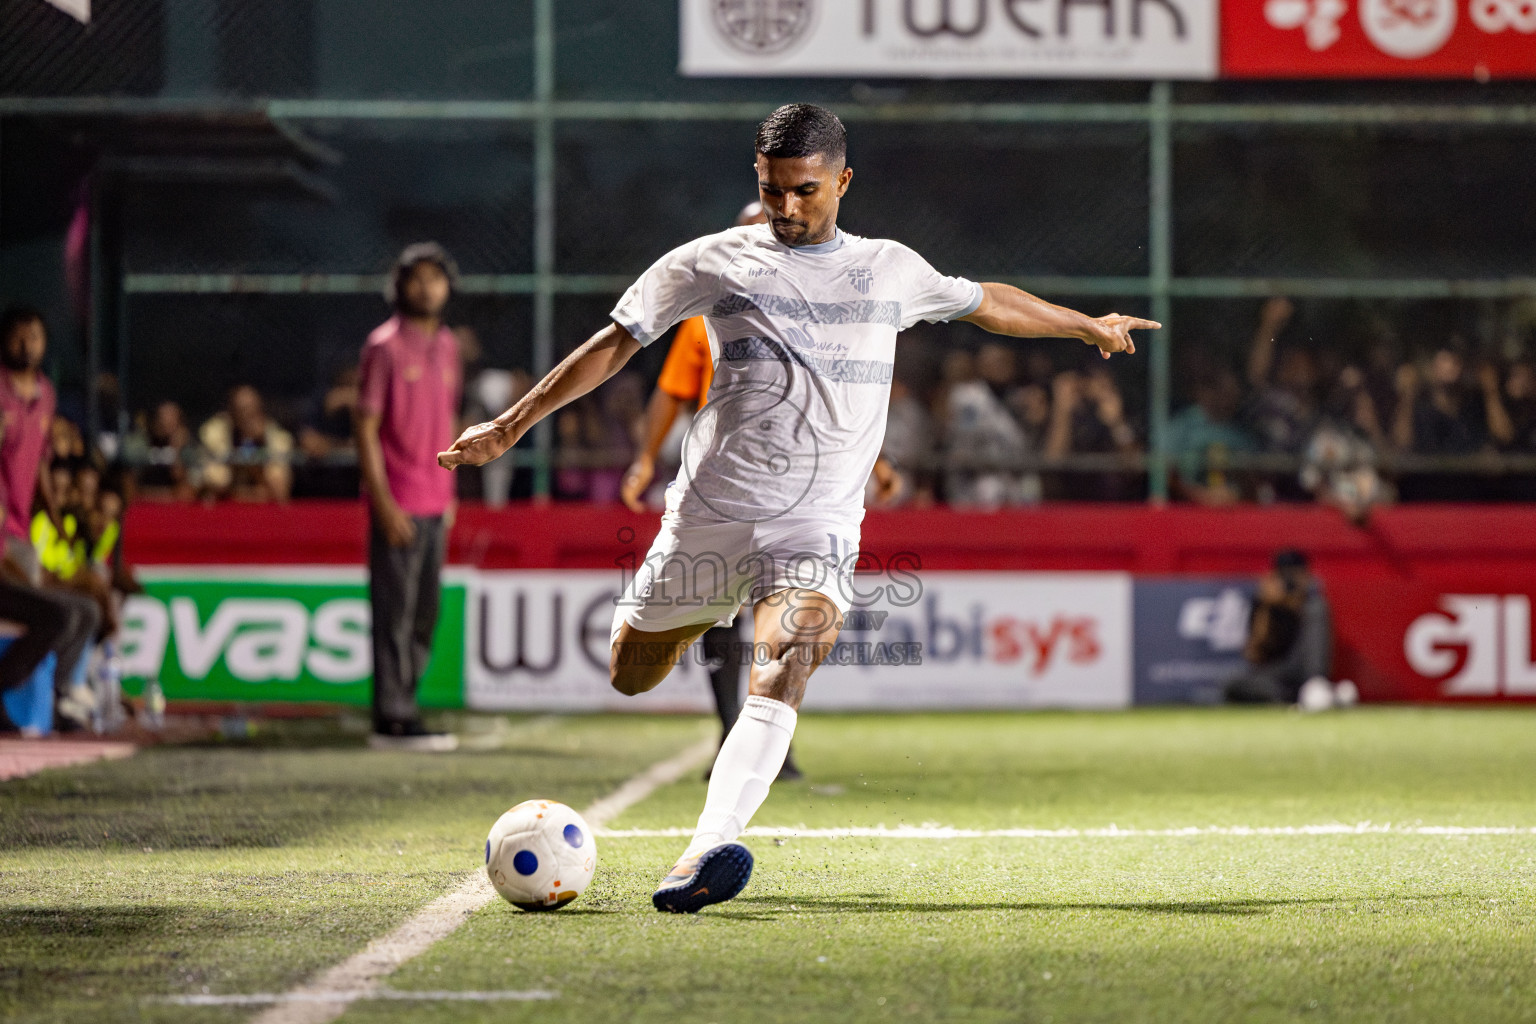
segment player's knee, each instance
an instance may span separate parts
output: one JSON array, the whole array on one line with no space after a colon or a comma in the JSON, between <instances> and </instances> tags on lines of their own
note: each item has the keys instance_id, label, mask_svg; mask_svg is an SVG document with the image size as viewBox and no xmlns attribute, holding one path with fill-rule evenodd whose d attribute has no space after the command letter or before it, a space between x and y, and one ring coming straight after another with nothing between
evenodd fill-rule
<instances>
[{"instance_id":1,"label":"player's knee","mask_svg":"<svg viewBox=\"0 0 1536 1024\"><path fill-rule=\"evenodd\" d=\"M610 661L610 684L618 692L627 696L634 696L654 688L659 681L651 667L633 657L634 651L630 649L631 645L615 644L611 650Z\"/></svg>"},{"instance_id":2,"label":"player's knee","mask_svg":"<svg viewBox=\"0 0 1536 1024\"><path fill-rule=\"evenodd\" d=\"M646 691L651 688L644 679L640 678L632 671L620 669L611 669L610 676L611 686L618 692L626 696L635 696Z\"/></svg>"}]
</instances>

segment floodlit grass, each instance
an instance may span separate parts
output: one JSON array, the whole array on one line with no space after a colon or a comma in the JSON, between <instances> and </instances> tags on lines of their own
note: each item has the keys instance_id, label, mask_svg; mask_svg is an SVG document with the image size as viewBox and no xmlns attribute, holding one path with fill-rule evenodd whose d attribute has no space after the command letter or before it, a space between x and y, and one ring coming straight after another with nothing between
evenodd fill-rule
<instances>
[{"instance_id":1,"label":"floodlit grass","mask_svg":"<svg viewBox=\"0 0 1536 1024\"><path fill-rule=\"evenodd\" d=\"M422 1021L1469 1021L1536 1021L1536 835L1388 835L900 839L750 839L759 864L751 887L735 902L683 918L655 914L648 895L684 840L605 837L594 888L561 914L525 915L497 901L390 979L392 989L434 991L552 988L560 998L546 1003L364 1002L349 1009L345 1022ZM251 1009L173 1007L146 1001L149 995L280 991L357 949L451 885L456 873L476 863L481 836L503 806L528 794L552 795L579 807L707 730L698 720L587 718L535 725L496 750L432 759L369 754L353 737L280 733L251 745L153 751L127 762L57 772L0 787L0 1009L10 1020L246 1020ZM809 780L776 789L754 824L824 828L929 823L976 829L1307 825L1339 822L1536 827L1536 715L1527 710L1368 710L1308 718L1285 712L1185 710L1083 715L804 716L795 746ZM657 793L612 824L623 830L692 825L705 787L692 777Z\"/></svg>"},{"instance_id":2,"label":"floodlit grass","mask_svg":"<svg viewBox=\"0 0 1536 1024\"><path fill-rule=\"evenodd\" d=\"M0 785L0 1018L31 1022L131 1020L214 1021L246 1019L250 1010L157 1006L144 997L174 993L283 991L355 951L452 886L480 861L485 832L502 810L528 795L557 793L579 806L610 791L636 772L698 738L702 725L690 719L592 719L529 726L507 737L507 748L433 757L367 751L361 736L341 734L331 722L276 725L251 743L151 749L126 762L100 763Z\"/></svg>"}]
</instances>

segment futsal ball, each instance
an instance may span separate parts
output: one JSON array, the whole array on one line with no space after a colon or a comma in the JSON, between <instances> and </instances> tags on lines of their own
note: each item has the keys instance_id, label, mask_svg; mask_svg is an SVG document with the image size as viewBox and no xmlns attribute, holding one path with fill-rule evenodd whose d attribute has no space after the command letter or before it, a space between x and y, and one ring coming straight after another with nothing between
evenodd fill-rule
<instances>
[{"instance_id":1,"label":"futsal ball","mask_svg":"<svg viewBox=\"0 0 1536 1024\"><path fill-rule=\"evenodd\" d=\"M527 800L511 808L496 821L489 833L485 847L487 876L499 894L509 902L523 910L538 911L560 909L581 894L592 880L596 861L596 844L591 829L577 812L565 804L548 800Z\"/></svg>"}]
</instances>

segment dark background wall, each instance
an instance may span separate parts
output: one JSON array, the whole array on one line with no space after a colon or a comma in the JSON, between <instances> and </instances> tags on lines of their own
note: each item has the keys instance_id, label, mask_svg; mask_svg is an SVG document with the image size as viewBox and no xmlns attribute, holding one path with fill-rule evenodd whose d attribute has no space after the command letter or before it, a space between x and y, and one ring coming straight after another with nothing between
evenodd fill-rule
<instances>
[{"instance_id":1,"label":"dark background wall","mask_svg":"<svg viewBox=\"0 0 1536 1024\"><path fill-rule=\"evenodd\" d=\"M1536 275L1536 134L1527 129L1412 125L1387 127L1179 126L1175 135L1174 273L1194 276L1499 277ZM0 97L119 97L222 105L269 98L529 100L533 92L531 0L150 0L97 4L97 20L85 28L38 0L0 0ZM322 191L142 184L123 192L114 251L128 273L374 274L407 242L432 236L451 248L467 273L514 275L533 271L532 129L527 122L336 119L295 125L341 159L314 172ZM945 270L981 277L1047 275L1135 277L1147 274L1148 138L1145 125L864 122L851 127L856 184L845 205L845 227L907 241ZM748 121L578 121L557 124L556 271L565 274L634 275L668 247L724 225L753 194ZM286 409L298 411L386 312L371 295L133 295L124 302L134 409L174 396L200 416L235 382L254 381ZM837 105L958 101L1145 101L1146 82L686 79L677 75L677 5L616 0L561 0L556 6L556 98L572 100L737 100L763 106L801 98ZM79 211L94 153L66 124L31 112L0 117L0 300L42 304L54 325L56 370L66 388L81 390L84 309L71 299L63 256L68 225ZM1484 348L1526 345L1528 311L1483 299L1418 303L1342 300L1308 304L1295 329L1307 343L1360 348L1389 331L1403 349L1430 346L1455 333ZM1532 103L1536 90L1524 83L1207 83L1176 86L1176 101L1365 102L1389 104ZM1180 300L1175 355L1195 348L1235 362L1249 339L1258 299ZM461 298L454 316L478 329L493 365L531 365L532 304L526 296ZM565 351L601 323L612 295L560 298L556 348ZM1064 296L1093 311L1143 312L1146 299L1105 295ZM1145 366L1122 362L1128 392L1143 394ZM945 345L974 340L964 328L943 335ZM640 361L654 374L660 351Z\"/></svg>"}]
</instances>

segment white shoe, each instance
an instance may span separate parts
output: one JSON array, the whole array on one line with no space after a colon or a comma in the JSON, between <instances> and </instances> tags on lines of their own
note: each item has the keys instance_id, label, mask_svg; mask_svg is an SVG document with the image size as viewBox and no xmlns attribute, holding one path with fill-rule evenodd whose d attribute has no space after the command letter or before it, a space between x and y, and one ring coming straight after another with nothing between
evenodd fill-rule
<instances>
[{"instance_id":1,"label":"white shoe","mask_svg":"<svg viewBox=\"0 0 1536 1024\"><path fill-rule=\"evenodd\" d=\"M1333 692L1333 698L1334 706L1338 708L1351 708L1359 704L1360 696L1357 686L1350 680L1343 680L1334 685Z\"/></svg>"},{"instance_id":2,"label":"white shoe","mask_svg":"<svg viewBox=\"0 0 1536 1024\"><path fill-rule=\"evenodd\" d=\"M1298 693L1297 706L1302 712L1312 713L1330 710L1334 705L1334 690L1329 681L1321 676L1315 676L1305 682Z\"/></svg>"},{"instance_id":3,"label":"white shoe","mask_svg":"<svg viewBox=\"0 0 1536 1024\"><path fill-rule=\"evenodd\" d=\"M82 729L90 729L97 704L95 692L88 686L72 685L65 694L56 699L55 710L58 717L68 720Z\"/></svg>"},{"instance_id":4,"label":"white shoe","mask_svg":"<svg viewBox=\"0 0 1536 1024\"><path fill-rule=\"evenodd\" d=\"M445 753L455 751L458 747L458 736L447 733L435 733L422 730L407 730L397 734L378 732L371 733L368 739L368 748L376 750L422 753Z\"/></svg>"}]
</instances>

